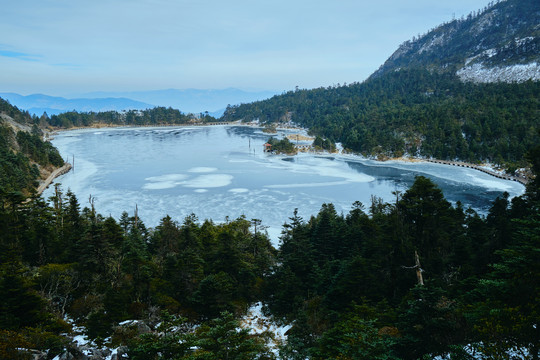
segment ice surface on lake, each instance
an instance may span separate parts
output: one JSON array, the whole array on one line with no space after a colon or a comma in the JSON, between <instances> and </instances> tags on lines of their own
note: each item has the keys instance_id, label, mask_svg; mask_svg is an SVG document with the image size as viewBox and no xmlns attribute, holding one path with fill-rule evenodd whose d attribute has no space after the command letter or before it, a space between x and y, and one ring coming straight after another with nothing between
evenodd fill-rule
<instances>
[{"instance_id":1,"label":"ice surface on lake","mask_svg":"<svg viewBox=\"0 0 540 360\"><path fill-rule=\"evenodd\" d=\"M462 203L484 212L489 208L490 202L506 191L512 196L520 195L525 189L520 184L495 178L475 170L430 163L379 162L349 155L326 155L300 154L294 157L263 154L263 145L270 137L256 128L237 126L213 126L208 127L152 128L113 128L97 132L93 130L78 130L59 133L53 141L64 158L75 161L74 170L58 179L65 191L69 188L76 194L82 207L89 206L88 201L90 194L95 200L96 209L105 216L111 215L118 219L124 210L132 215L136 206L141 218L147 226L156 226L167 214L181 223L185 216L194 213L201 220L209 218L219 222L244 215L248 219L262 219L276 245L283 224L291 217L295 208L305 220L318 212L323 203L333 203L338 212L347 213L356 200L369 207L373 194L391 203L395 198L394 191L404 192L414 181L415 176L424 175L436 182L449 201ZM54 187L49 187L44 194L45 199L53 194ZM281 131L278 138L286 133Z\"/></svg>"},{"instance_id":2,"label":"ice surface on lake","mask_svg":"<svg viewBox=\"0 0 540 360\"><path fill-rule=\"evenodd\" d=\"M249 189L241 188L235 188L227 190L232 193L244 193L249 192Z\"/></svg>"},{"instance_id":3,"label":"ice surface on lake","mask_svg":"<svg viewBox=\"0 0 540 360\"><path fill-rule=\"evenodd\" d=\"M207 188L224 187L230 185L232 181L233 176L226 174L215 174L211 175L202 175L192 179L188 180L182 185L186 187L203 188Z\"/></svg>"},{"instance_id":4,"label":"ice surface on lake","mask_svg":"<svg viewBox=\"0 0 540 360\"><path fill-rule=\"evenodd\" d=\"M196 167L188 170L188 172L195 173L208 173L213 172L218 170L216 168L206 167Z\"/></svg>"}]
</instances>

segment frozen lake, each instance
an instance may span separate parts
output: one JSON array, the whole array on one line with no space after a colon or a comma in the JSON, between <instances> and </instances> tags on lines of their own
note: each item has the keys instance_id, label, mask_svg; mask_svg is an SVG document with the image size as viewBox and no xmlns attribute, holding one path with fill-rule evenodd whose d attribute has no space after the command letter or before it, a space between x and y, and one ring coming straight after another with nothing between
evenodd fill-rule
<instances>
[{"instance_id":1,"label":"frozen lake","mask_svg":"<svg viewBox=\"0 0 540 360\"><path fill-rule=\"evenodd\" d=\"M405 191L413 182L416 175L428 176L442 189L447 199L452 202L461 201L466 207L470 206L481 212L487 211L491 201L506 191L512 196L521 195L525 188L517 182L501 180L475 170L429 163L379 162L346 155L325 155L303 154L293 157L264 154L262 149L269 136L257 128L242 126L211 126L207 127L123 128L74 130L59 133L52 142L66 159L75 159L74 170L57 179L65 191L69 188L76 194L82 207L88 206L88 199L91 194L95 199L96 209L105 216L111 215L118 219L124 210L133 215L136 204L140 217L147 226L155 227L166 214L180 222L192 212L201 220L210 218L217 222L243 215L248 219L262 219L275 243L283 225L297 207L300 216L306 219L319 211L321 204L332 202L338 211L348 212L353 202L358 201L369 207L372 194L390 202L394 200L393 191ZM53 194L54 187L50 186L44 193L45 199ZM280 131L279 138L288 132Z\"/></svg>"}]
</instances>

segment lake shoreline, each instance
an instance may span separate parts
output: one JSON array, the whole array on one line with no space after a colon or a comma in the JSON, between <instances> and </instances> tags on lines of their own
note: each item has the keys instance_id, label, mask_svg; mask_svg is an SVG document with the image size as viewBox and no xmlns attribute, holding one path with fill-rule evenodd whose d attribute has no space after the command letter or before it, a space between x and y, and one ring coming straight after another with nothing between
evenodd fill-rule
<instances>
[{"instance_id":1,"label":"lake shoreline","mask_svg":"<svg viewBox=\"0 0 540 360\"><path fill-rule=\"evenodd\" d=\"M507 175L502 171L496 168L490 163L475 164L461 161L450 161L430 158L414 157L404 156L384 159L367 157L356 153L344 153L340 151L333 153L323 151L309 150L303 150L302 153L306 153L325 156L342 155L350 156L356 159L373 161L383 163L389 162L414 163L427 162L450 166L457 166L470 168L490 175L503 180L510 181L514 181L526 186L530 179L526 177L522 177ZM198 127L229 126L238 126L265 129L260 124L244 123L240 120L232 123L211 123L189 124L173 124L151 125L127 125L105 124L95 124L85 127L75 127L67 129L54 129L46 132L44 136L45 140L50 140L54 138L54 134L56 133L80 130L91 130L145 128L175 128ZM294 127L277 127L276 130L293 130L306 133L309 129ZM287 156L294 156L295 154Z\"/></svg>"},{"instance_id":2,"label":"lake shoreline","mask_svg":"<svg viewBox=\"0 0 540 360\"><path fill-rule=\"evenodd\" d=\"M52 183L58 177L67 173L71 170L72 166L71 164L66 162L62 167L58 168L51 173L45 180L42 180L38 187L36 191L37 195L41 195Z\"/></svg>"},{"instance_id":3,"label":"lake shoreline","mask_svg":"<svg viewBox=\"0 0 540 360\"><path fill-rule=\"evenodd\" d=\"M93 124L89 126L83 126L67 128L58 128L54 127L49 129L44 129L44 136L45 140L53 139L55 134L73 131L82 130L96 130L113 129L117 129L144 128L175 128L196 127L219 126L250 126L252 125L243 124L238 121L237 122L217 123L183 124L165 124L143 125L128 125L106 124Z\"/></svg>"},{"instance_id":4,"label":"lake shoreline","mask_svg":"<svg viewBox=\"0 0 540 360\"><path fill-rule=\"evenodd\" d=\"M296 156L262 154L261 150L268 136L254 126L217 126L204 129L193 127L143 128L133 127L129 130L84 129L71 133L64 132L58 135L53 142L64 155L75 156L79 169L55 180L83 200L91 196L95 198L98 211L119 218L124 211L138 207L140 216L149 227L157 226L166 213L177 220L194 213L201 219L223 220L224 215L234 218L244 215L250 218L260 219L268 226L275 242L279 238L283 223L287 222L292 209L298 208L299 216L308 219L320 210L321 204L333 203L338 212L347 212L355 200L368 205L373 194L388 202L394 201L393 191L406 191L418 175L426 176L438 185L452 204L459 201L483 214L487 213L490 202L507 191L513 196L519 196L524 190L520 184L497 179L491 180L489 175L467 169L452 168L415 159L390 159L384 162L345 152L339 154L320 151L316 153L300 153ZM54 187L50 186L42 195L45 199L54 195ZM279 137L296 131L288 129L279 133Z\"/></svg>"},{"instance_id":5,"label":"lake shoreline","mask_svg":"<svg viewBox=\"0 0 540 360\"><path fill-rule=\"evenodd\" d=\"M481 172L502 180L517 182L525 187L530 180L530 178L508 175L505 172L494 167L490 163L476 164L459 161L452 161L429 158L415 157L399 157L383 159L373 157L366 157L360 154L339 152L333 153L317 151L302 151L305 153L321 156L341 156L345 158L350 157L351 159L360 160L371 161L382 164L395 162L396 163L410 164L417 163L433 163L448 166L452 166L468 168Z\"/></svg>"}]
</instances>

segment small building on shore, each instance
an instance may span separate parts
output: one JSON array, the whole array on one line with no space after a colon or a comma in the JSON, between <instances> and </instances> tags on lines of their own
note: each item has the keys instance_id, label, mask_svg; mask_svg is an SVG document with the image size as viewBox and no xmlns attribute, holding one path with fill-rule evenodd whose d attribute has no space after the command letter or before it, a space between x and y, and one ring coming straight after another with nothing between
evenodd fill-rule
<instances>
[{"instance_id":1,"label":"small building on shore","mask_svg":"<svg viewBox=\"0 0 540 360\"><path fill-rule=\"evenodd\" d=\"M266 144L263 144L263 149L264 147L263 151L266 152L271 152L272 150L272 145L268 143L264 143Z\"/></svg>"}]
</instances>

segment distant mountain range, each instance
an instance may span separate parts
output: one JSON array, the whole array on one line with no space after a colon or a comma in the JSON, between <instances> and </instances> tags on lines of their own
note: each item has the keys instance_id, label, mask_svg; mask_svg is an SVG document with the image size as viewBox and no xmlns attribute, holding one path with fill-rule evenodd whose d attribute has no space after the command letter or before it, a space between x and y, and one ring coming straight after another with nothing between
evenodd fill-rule
<instances>
[{"instance_id":1,"label":"distant mountain range","mask_svg":"<svg viewBox=\"0 0 540 360\"><path fill-rule=\"evenodd\" d=\"M12 105L16 106L20 109L39 116L45 112L49 115L55 115L64 112L75 110L81 112L88 112L93 111L95 112L112 110L119 111L130 109L141 110L155 107L153 105L125 98L82 98L68 99L61 97L57 97L40 94L34 94L25 96L14 93L0 93L0 97L9 101Z\"/></svg>"},{"instance_id":2,"label":"distant mountain range","mask_svg":"<svg viewBox=\"0 0 540 360\"><path fill-rule=\"evenodd\" d=\"M119 92L97 92L84 94L76 98L69 98L51 96L40 94L34 94L25 96L14 93L0 93L0 97L6 99L13 105L32 114L41 115L45 112L50 116L69 111L88 112L135 110L143 110L158 106L171 107L186 113L203 113L207 110L211 116L220 117L228 105L232 105L266 99L276 94L271 91L256 91L252 92L231 88L227 89L208 89L204 90L194 89L173 89L149 91Z\"/></svg>"},{"instance_id":3,"label":"distant mountain range","mask_svg":"<svg viewBox=\"0 0 540 360\"><path fill-rule=\"evenodd\" d=\"M377 77L389 72L400 69L424 67L434 71L455 73L463 81L470 81L482 83L493 82L520 82L529 80L540 81L540 2L536 0L507 0L494 2L487 7L460 19L455 19L438 27L419 37L403 43L394 53L371 77Z\"/></svg>"},{"instance_id":4,"label":"distant mountain range","mask_svg":"<svg viewBox=\"0 0 540 360\"><path fill-rule=\"evenodd\" d=\"M234 88L227 88L225 89L169 89L149 91L113 92L96 92L84 94L84 97L94 98L111 97L123 97L159 106L172 107L186 113L198 113L208 111L211 115L219 117L228 105L235 105L243 103L248 103L269 98L278 93L274 91L247 91Z\"/></svg>"}]
</instances>

